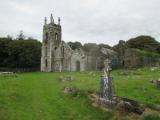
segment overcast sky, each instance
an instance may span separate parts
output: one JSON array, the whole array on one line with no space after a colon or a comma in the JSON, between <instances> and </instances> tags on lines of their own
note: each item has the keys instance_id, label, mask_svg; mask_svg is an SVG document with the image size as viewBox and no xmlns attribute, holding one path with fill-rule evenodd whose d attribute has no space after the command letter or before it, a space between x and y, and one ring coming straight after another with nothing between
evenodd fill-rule
<instances>
[{"instance_id":1,"label":"overcast sky","mask_svg":"<svg viewBox=\"0 0 160 120\"><path fill-rule=\"evenodd\" d=\"M49 22L50 13L53 13L56 22L58 17L61 17L62 21L62 25L63 33L62 31L63 40L68 41L79 41L83 43L93 42L98 43L103 43L111 45L117 44L119 40L127 40L130 38L135 37L139 35L150 35L154 37L160 42L160 0L1 0L0 7L0 37L10 35L16 37L20 30L22 30L26 36L30 36L39 40L42 41L42 29L44 22L44 16L48 17Z\"/></svg>"}]
</instances>

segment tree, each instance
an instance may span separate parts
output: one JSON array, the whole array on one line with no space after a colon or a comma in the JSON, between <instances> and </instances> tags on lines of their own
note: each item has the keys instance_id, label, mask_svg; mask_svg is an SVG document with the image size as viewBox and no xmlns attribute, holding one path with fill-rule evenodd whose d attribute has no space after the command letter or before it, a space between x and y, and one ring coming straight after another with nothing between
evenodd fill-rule
<instances>
[{"instance_id":1,"label":"tree","mask_svg":"<svg viewBox=\"0 0 160 120\"><path fill-rule=\"evenodd\" d=\"M93 56L97 56L99 52L99 46L95 43L87 43L85 44L84 44L83 48L86 53Z\"/></svg>"},{"instance_id":2,"label":"tree","mask_svg":"<svg viewBox=\"0 0 160 120\"><path fill-rule=\"evenodd\" d=\"M8 38L0 38L0 66L4 67L5 65L5 60L9 57L8 52L8 46L7 48L8 44L12 41L12 38L6 37Z\"/></svg>"},{"instance_id":3,"label":"tree","mask_svg":"<svg viewBox=\"0 0 160 120\"><path fill-rule=\"evenodd\" d=\"M160 43L153 38L154 37L148 36L139 36L135 38L133 38L127 41L128 46L132 48L136 48L141 50L145 50L151 52L158 52L157 49L159 49Z\"/></svg>"},{"instance_id":4,"label":"tree","mask_svg":"<svg viewBox=\"0 0 160 120\"><path fill-rule=\"evenodd\" d=\"M9 57L10 56L7 60L8 63L12 63L7 66L11 67L22 68L26 68L39 67L40 65L41 49L41 43L35 40L29 39L24 41L20 40L15 40L11 42L8 46L9 50L8 48Z\"/></svg>"},{"instance_id":5,"label":"tree","mask_svg":"<svg viewBox=\"0 0 160 120\"><path fill-rule=\"evenodd\" d=\"M73 50L82 48L82 44L79 42L68 42L68 44Z\"/></svg>"},{"instance_id":6,"label":"tree","mask_svg":"<svg viewBox=\"0 0 160 120\"><path fill-rule=\"evenodd\" d=\"M157 50L157 51L160 55L160 45L159 45L156 50Z\"/></svg>"},{"instance_id":7,"label":"tree","mask_svg":"<svg viewBox=\"0 0 160 120\"><path fill-rule=\"evenodd\" d=\"M99 44L100 49L101 48L105 48L112 49L112 47L106 44Z\"/></svg>"},{"instance_id":8,"label":"tree","mask_svg":"<svg viewBox=\"0 0 160 120\"><path fill-rule=\"evenodd\" d=\"M31 38L29 38L25 40L15 40L8 38L0 38L0 67L20 68L31 68L40 67L41 49L41 43L38 41Z\"/></svg>"},{"instance_id":9,"label":"tree","mask_svg":"<svg viewBox=\"0 0 160 120\"><path fill-rule=\"evenodd\" d=\"M23 30L20 30L19 34L18 35L17 40L24 40L25 38L24 33L23 35Z\"/></svg>"}]
</instances>

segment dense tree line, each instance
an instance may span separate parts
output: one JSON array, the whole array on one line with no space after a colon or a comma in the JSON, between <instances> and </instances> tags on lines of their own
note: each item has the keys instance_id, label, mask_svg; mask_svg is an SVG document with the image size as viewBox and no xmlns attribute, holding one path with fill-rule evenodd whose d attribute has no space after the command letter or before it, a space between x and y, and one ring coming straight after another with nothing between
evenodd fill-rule
<instances>
[{"instance_id":1,"label":"dense tree line","mask_svg":"<svg viewBox=\"0 0 160 120\"><path fill-rule=\"evenodd\" d=\"M139 37L129 39L127 42L128 46L131 48L136 48L142 50L144 50L150 52L160 53L160 43L159 42L155 40L156 39L150 36L137 36Z\"/></svg>"},{"instance_id":2,"label":"dense tree line","mask_svg":"<svg viewBox=\"0 0 160 120\"><path fill-rule=\"evenodd\" d=\"M39 41L32 38L25 38L24 34L23 36L23 31L21 31L19 35L16 39L11 38L11 37L0 38L0 67L17 68L33 68L37 67L40 68L41 48L41 44ZM156 53L160 53L160 43L153 38L149 36L138 36L140 37L133 38L124 43L126 43L128 47L132 48L136 48L138 49ZM80 42L68 42L68 43L73 50L78 49L83 49L87 55L95 56L95 57L103 55L100 53L101 48L107 48L112 49L116 47L117 46L112 47L108 45L104 44L89 43L85 43L83 46Z\"/></svg>"},{"instance_id":3,"label":"dense tree line","mask_svg":"<svg viewBox=\"0 0 160 120\"><path fill-rule=\"evenodd\" d=\"M30 38L24 39L21 34L21 36L16 39L13 39L9 37L5 38L0 38L0 67L17 68L31 68L40 67L41 49L41 43L38 41L34 39Z\"/></svg>"}]
</instances>

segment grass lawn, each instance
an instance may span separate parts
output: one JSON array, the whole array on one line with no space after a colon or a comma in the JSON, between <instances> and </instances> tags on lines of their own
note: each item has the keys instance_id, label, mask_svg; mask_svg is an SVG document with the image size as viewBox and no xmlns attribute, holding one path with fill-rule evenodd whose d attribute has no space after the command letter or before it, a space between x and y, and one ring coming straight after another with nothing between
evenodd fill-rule
<instances>
[{"instance_id":1,"label":"grass lawn","mask_svg":"<svg viewBox=\"0 0 160 120\"><path fill-rule=\"evenodd\" d=\"M0 120L108 120L113 119L114 114L110 112L104 112L101 110L92 106L90 101L86 95L80 94L79 98L72 94L67 94L63 93L63 88L69 86L78 89L84 93L88 91L98 93L100 80L101 72L83 72L61 73L50 73L35 72L31 73L21 73L17 74L17 77L9 76L0 76ZM113 71L112 75L114 79L115 87L116 91L116 95L130 98L138 101L150 107L154 108L154 105L159 104L160 106L160 89L157 89L153 84L149 82L149 80L156 79L160 78L160 70L152 71L146 68L142 68L144 69L133 71L128 71L126 75L123 70L119 70ZM72 76L75 80L71 82L65 81L60 83L59 76Z\"/></svg>"}]
</instances>

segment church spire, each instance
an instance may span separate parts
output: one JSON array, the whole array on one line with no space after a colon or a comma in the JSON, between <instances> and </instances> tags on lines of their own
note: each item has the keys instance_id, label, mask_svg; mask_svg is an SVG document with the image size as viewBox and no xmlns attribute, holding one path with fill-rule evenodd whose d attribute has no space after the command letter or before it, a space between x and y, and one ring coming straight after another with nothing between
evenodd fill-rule
<instances>
[{"instance_id":1,"label":"church spire","mask_svg":"<svg viewBox=\"0 0 160 120\"><path fill-rule=\"evenodd\" d=\"M62 24L61 23L61 20L59 16L58 18L58 25Z\"/></svg>"},{"instance_id":2,"label":"church spire","mask_svg":"<svg viewBox=\"0 0 160 120\"><path fill-rule=\"evenodd\" d=\"M51 14L50 18L50 22L53 23L54 23L53 15Z\"/></svg>"},{"instance_id":3,"label":"church spire","mask_svg":"<svg viewBox=\"0 0 160 120\"><path fill-rule=\"evenodd\" d=\"M45 17L44 19L44 23L46 26L47 22L47 17Z\"/></svg>"}]
</instances>

